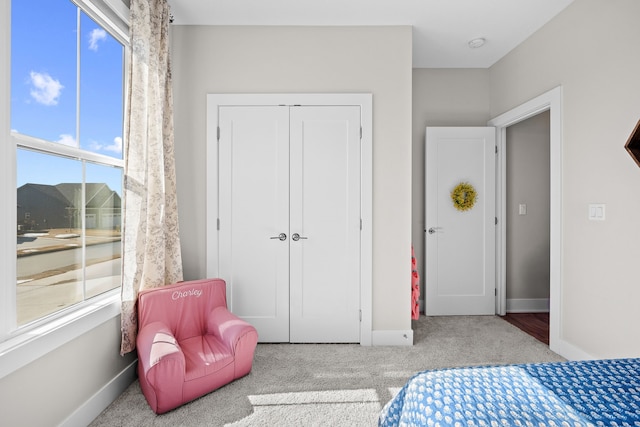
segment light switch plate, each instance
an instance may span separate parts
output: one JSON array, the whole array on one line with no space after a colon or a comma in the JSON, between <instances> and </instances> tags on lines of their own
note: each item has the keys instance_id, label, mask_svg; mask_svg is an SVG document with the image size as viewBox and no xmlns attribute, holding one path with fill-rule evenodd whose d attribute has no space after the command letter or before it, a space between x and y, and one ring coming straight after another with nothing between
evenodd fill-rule
<instances>
[{"instance_id":1,"label":"light switch plate","mask_svg":"<svg viewBox=\"0 0 640 427\"><path fill-rule=\"evenodd\" d=\"M589 220L604 221L605 219L605 204L589 204L588 207L588 216Z\"/></svg>"},{"instance_id":2,"label":"light switch plate","mask_svg":"<svg viewBox=\"0 0 640 427\"><path fill-rule=\"evenodd\" d=\"M527 213L527 205L525 204L519 204L519 215L526 215Z\"/></svg>"}]
</instances>

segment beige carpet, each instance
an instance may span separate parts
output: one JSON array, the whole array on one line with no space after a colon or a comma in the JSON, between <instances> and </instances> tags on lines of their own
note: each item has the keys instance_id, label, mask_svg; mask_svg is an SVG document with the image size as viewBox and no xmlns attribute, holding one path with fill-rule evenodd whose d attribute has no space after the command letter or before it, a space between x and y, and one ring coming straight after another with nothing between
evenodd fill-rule
<instances>
[{"instance_id":1,"label":"beige carpet","mask_svg":"<svg viewBox=\"0 0 640 427\"><path fill-rule=\"evenodd\" d=\"M247 376L192 402L163 415L155 415L148 406L136 381L93 422L91 426L308 426L376 426L379 411L400 387L414 374L422 370L459 366L560 361L564 360L545 345L498 317L484 316L422 317L413 323L414 347L363 347L359 345L329 344L258 344L252 372Z\"/></svg>"}]
</instances>

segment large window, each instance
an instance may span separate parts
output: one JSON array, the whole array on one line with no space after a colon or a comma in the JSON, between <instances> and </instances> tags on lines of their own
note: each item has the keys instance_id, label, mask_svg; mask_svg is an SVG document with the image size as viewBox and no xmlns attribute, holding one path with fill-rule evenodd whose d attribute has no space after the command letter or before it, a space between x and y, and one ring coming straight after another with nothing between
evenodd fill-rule
<instances>
[{"instance_id":1,"label":"large window","mask_svg":"<svg viewBox=\"0 0 640 427\"><path fill-rule=\"evenodd\" d=\"M15 325L20 328L120 286L121 228L124 45L100 20L100 15L91 8L80 7L92 2L61 0L13 0L11 4L11 82L10 121L12 141L16 146L16 193L17 199Z\"/></svg>"}]
</instances>

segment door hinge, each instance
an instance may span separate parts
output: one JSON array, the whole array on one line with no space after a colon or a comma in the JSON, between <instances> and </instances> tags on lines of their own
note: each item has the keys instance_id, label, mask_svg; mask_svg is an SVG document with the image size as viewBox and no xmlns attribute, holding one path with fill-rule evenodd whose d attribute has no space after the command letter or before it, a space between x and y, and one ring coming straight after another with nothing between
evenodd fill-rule
<instances>
[{"instance_id":1,"label":"door hinge","mask_svg":"<svg viewBox=\"0 0 640 427\"><path fill-rule=\"evenodd\" d=\"M363 131L362 126L360 126L360 139L362 139L362 137Z\"/></svg>"},{"instance_id":2,"label":"door hinge","mask_svg":"<svg viewBox=\"0 0 640 427\"><path fill-rule=\"evenodd\" d=\"M362 319L362 310L359 310L359 320L361 323Z\"/></svg>"},{"instance_id":3,"label":"door hinge","mask_svg":"<svg viewBox=\"0 0 640 427\"><path fill-rule=\"evenodd\" d=\"M360 220L360 228L361 232L363 228L363 222L361 218Z\"/></svg>"},{"instance_id":4,"label":"door hinge","mask_svg":"<svg viewBox=\"0 0 640 427\"><path fill-rule=\"evenodd\" d=\"M495 148L495 152L497 155L498 151L498 148L496 144Z\"/></svg>"},{"instance_id":5,"label":"door hinge","mask_svg":"<svg viewBox=\"0 0 640 427\"><path fill-rule=\"evenodd\" d=\"M499 218L495 217L495 225L499 224L498 223L498 219Z\"/></svg>"},{"instance_id":6,"label":"door hinge","mask_svg":"<svg viewBox=\"0 0 640 427\"><path fill-rule=\"evenodd\" d=\"M218 143L220 141L220 137L221 131L219 125L217 128L217 139Z\"/></svg>"},{"instance_id":7,"label":"door hinge","mask_svg":"<svg viewBox=\"0 0 640 427\"><path fill-rule=\"evenodd\" d=\"M217 218L217 229L219 232L220 228L220 220L221 219Z\"/></svg>"},{"instance_id":8,"label":"door hinge","mask_svg":"<svg viewBox=\"0 0 640 427\"><path fill-rule=\"evenodd\" d=\"M497 288L494 288L494 296L497 296Z\"/></svg>"}]
</instances>

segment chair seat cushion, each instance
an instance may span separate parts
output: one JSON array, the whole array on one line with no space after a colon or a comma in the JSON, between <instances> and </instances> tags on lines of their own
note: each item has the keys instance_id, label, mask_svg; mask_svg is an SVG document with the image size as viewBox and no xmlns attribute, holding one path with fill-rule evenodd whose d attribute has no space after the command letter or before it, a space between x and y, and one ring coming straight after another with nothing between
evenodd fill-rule
<instances>
[{"instance_id":1,"label":"chair seat cushion","mask_svg":"<svg viewBox=\"0 0 640 427\"><path fill-rule=\"evenodd\" d=\"M178 343L184 352L186 365L185 380L188 381L209 375L217 372L234 362L234 357L226 347L213 335L205 335L201 336L197 336L182 340Z\"/></svg>"}]
</instances>

